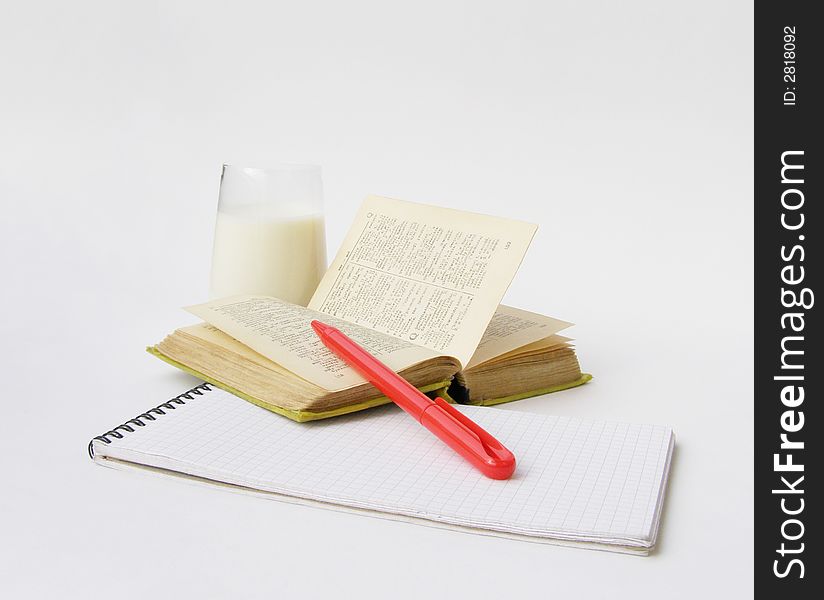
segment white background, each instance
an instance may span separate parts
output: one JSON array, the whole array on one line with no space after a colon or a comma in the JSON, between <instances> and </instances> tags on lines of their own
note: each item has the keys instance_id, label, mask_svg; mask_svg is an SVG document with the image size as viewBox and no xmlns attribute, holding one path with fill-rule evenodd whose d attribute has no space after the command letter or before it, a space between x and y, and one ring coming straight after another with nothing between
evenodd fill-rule
<instances>
[{"instance_id":1,"label":"white background","mask_svg":"<svg viewBox=\"0 0 824 600\"><path fill-rule=\"evenodd\" d=\"M363 2L3 2L0 24L0 232L2 368L0 596L9 597L431 597L746 597L752 593L752 13L747 2ZM514 410L670 424L679 441L657 552L645 558L508 541L289 505L96 467L85 454L89 438L191 386L194 381L148 355L143 348L191 319L177 307L205 300L221 161L262 164L284 160L323 165L330 254L337 248L360 201L368 192L539 222L540 230L505 301L575 322L581 363L596 379L580 389L506 406Z\"/></svg>"}]
</instances>

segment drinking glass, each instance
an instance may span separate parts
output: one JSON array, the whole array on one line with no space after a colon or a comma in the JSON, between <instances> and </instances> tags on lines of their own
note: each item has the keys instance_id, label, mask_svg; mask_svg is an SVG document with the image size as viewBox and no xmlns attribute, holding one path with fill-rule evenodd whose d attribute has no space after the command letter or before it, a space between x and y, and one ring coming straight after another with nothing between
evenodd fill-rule
<instances>
[{"instance_id":1,"label":"drinking glass","mask_svg":"<svg viewBox=\"0 0 824 600\"><path fill-rule=\"evenodd\" d=\"M263 169L223 164L222 170L213 251L210 292L212 299L240 294L255 294L272 296L304 306L308 303L326 268L326 251L320 167L315 165L283 164Z\"/></svg>"}]
</instances>

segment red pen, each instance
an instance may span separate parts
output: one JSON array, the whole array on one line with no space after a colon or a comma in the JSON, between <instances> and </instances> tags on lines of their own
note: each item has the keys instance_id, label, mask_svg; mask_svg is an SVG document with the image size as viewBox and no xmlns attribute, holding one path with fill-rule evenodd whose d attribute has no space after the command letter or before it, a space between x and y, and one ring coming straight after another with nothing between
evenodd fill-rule
<instances>
[{"instance_id":1,"label":"red pen","mask_svg":"<svg viewBox=\"0 0 824 600\"><path fill-rule=\"evenodd\" d=\"M513 474L516 465L514 455L491 435L440 397L434 402L335 327L313 320L311 325L325 346L360 373L378 389L484 474L492 479L507 479Z\"/></svg>"}]
</instances>

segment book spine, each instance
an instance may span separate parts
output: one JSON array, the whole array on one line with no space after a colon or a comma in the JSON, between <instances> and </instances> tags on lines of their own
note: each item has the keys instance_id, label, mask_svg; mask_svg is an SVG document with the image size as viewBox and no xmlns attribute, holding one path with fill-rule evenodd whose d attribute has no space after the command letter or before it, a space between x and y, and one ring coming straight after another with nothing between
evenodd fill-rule
<instances>
[{"instance_id":1,"label":"book spine","mask_svg":"<svg viewBox=\"0 0 824 600\"><path fill-rule=\"evenodd\" d=\"M94 459L94 452L93 445L96 440L108 444L112 443L112 439L122 439L126 433L132 433L137 428L146 426L147 422L155 421L158 416L165 415L167 411L172 411L206 392L211 391L215 387L205 382L123 423L103 434L96 436L89 442L88 451L90 458Z\"/></svg>"}]
</instances>

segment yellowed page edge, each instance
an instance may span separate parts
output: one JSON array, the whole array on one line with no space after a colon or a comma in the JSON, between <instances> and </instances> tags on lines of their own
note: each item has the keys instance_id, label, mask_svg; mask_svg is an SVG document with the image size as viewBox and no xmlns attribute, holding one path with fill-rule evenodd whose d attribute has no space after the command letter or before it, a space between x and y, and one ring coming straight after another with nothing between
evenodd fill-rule
<instances>
[{"instance_id":1,"label":"yellowed page edge","mask_svg":"<svg viewBox=\"0 0 824 600\"><path fill-rule=\"evenodd\" d=\"M571 347L572 338L570 338L556 334L535 342L530 343L505 353L484 361L472 366L488 365L506 362L514 358L551 349L557 349L563 347Z\"/></svg>"},{"instance_id":2,"label":"yellowed page edge","mask_svg":"<svg viewBox=\"0 0 824 600\"><path fill-rule=\"evenodd\" d=\"M200 339L204 341L227 349L269 369L285 375L292 374L290 371L253 350L248 346L238 341L214 326L204 322L199 324L183 327L179 329L179 331Z\"/></svg>"}]
</instances>

